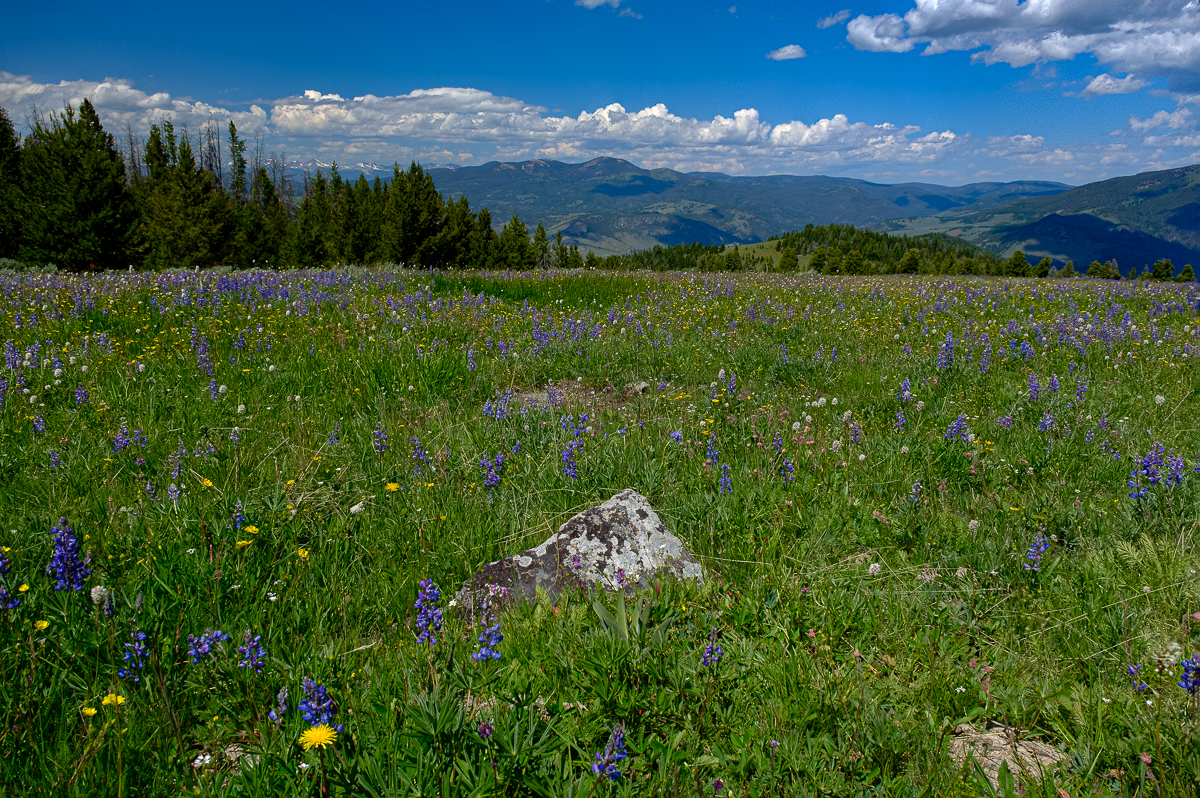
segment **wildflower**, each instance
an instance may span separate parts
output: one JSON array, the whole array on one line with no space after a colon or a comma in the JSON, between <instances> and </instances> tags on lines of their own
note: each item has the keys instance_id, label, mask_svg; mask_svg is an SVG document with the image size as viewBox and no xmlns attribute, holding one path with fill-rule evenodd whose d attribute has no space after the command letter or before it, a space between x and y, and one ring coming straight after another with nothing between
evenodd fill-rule
<instances>
[{"instance_id":1,"label":"wildflower","mask_svg":"<svg viewBox=\"0 0 1200 798\"><path fill-rule=\"evenodd\" d=\"M118 706L126 702L125 697L115 693L109 693L101 701L102 705L107 706Z\"/></svg>"},{"instance_id":2,"label":"wildflower","mask_svg":"<svg viewBox=\"0 0 1200 798\"><path fill-rule=\"evenodd\" d=\"M201 478L201 485L204 487L209 488L213 487L214 483L208 478Z\"/></svg>"},{"instance_id":3,"label":"wildflower","mask_svg":"<svg viewBox=\"0 0 1200 798\"><path fill-rule=\"evenodd\" d=\"M485 721L480 724L477 730L478 736L482 739L486 739L494 733L494 729L491 724Z\"/></svg>"},{"instance_id":4,"label":"wildflower","mask_svg":"<svg viewBox=\"0 0 1200 798\"><path fill-rule=\"evenodd\" d=\"M1178 682L1179 686L1193 696L1200 692L1200 654L1194 654L1192 658L1183 660L1181 664L1183 668L1183 672L1180 681Z\"/></svg>"},{"instance_id":5,"label":"wildflower","mask_svg":"<svg viewBox=\"0 0 1200 798\"><path fill-rule=\"evenodd\" d=\"M1141 668L1141 664L1132 664L1127 667L1127 674L1130 676L1133 686L1137 692L1143 692L1148 686L1145 682L1140 680L1139 673Z\"/></svg>"},{"instance_id":6,"label":"wildflower","mask_svg":"<svg viewBox=\"0 0 1200 798\"><path fill-rule=\"evenodd\" d=\"M677 444L682 444L682 434L681 430L669 432L669 437L676 441Z\"/></svg>"},{"instance_id":7,"label":"wildflower","mask_svg":"<svg viewBox=\"0 0 1200 798\"><path fill-rule=\"evenodd\" d=\"M873 577L879 576L882 571L882 567L880 563L872 563L868 569L868 574Z\"/></svg>"},{"instance_id":8,"label":"wildflower","mask_svg":"<svg viewBox=\"0 0 1200 798\"><path fill-rule=\"evenodd\" d=\"M914 398L912 393L910 380L906 378L901 385L897 398L898 398L905 402L911 401Z\"/></svg>"},{"instance_id":9,"label":"wildflower","mask_svg":"<svg viewBox=\"0 0 1200 798\"><path fill-rule=\"evenodd\" d=\"M282 721L282 717L288 710L287 702L289 695L288 688L284 687L279 692L276 697L277 705L269 711L268 718L277 724Z\"/></svg>"},{"instance_id":10,"label":"wildflower","mask_svg":"<svg viewBox=\"0 0 1200 798\"><path fill-rule=\"evenodd\" d=\"M399 488L399 484L392 482L390 482L385 485L385 491L390 492L396 492Z\"/></svg>"},{"instance_id":11,"label":"wildflower","mask_svg":"<svg viewBox=\"0 0 1200 798\"><path fill-rule=\"evenodd\" d=\"M299 739L299 744L306 751L316 748L323 749L333 744L337 738L337 731L327 724L313 726L303 732Z\"/></svg>"},{"instance_id":12,"label":"wildflower","mask_svg":"<svg viewBox=\"0 0 1200 798\"><path fill-rule=\"evenodd\" d=\"M199 664L201 658L215 656L214 649L223 649L223 643L229 639L229 635L218 629L208 629L199 637L189 635L187 640L188 644L188 652L192 659L192 664Z\"/></svg>"},{"instance_id":13,"label":"wildflower","mask_svg":"<svg viewBox=\"0 0 1200 798\"><path fill-rule=\"evenodd\" d=\"M1040 572L1042 557L1048 549L1049 543L1048 539L1039 534L1035 538L1033 543L1027 551L1026 559L1029 561L1024 564L1025 571Z\"/></svg>"},{"instance_id":14,"label":"wildflower","mask_svg":"<svg viewBox=\"0 0 1200 798\"><path fill-rule=\"evenodd\" d=\"M65 590L80 591L84 590L84 581L90 576L91 572L86 563L86 558L81 559L78 542L66 518L62 517L51 531L54 535L54 547L52 557L46 571L47 575L56 577L57 583L54 590L59 591Z\"/></svg>"},{"instance_id":15,"label":"wildflower","mask_svg":"<svg viewBox=\"0 0 1200 798\"><path fill-rule=\"evenodd\" d=\"M302 679L302 690L304 695L298 707L304 720L314 726L328 724L337 712L337 708L332 699L328 697L326 688L316 683L311 679L306 677Z\"/></svg>"},{"instance_id":16,"label":"wildflower","mask_svg":"<svg viewBox=\"0 0 1200 798\"><path fill-rule=\"evenodd\" d=\"M1165 396L1161 395L1155 395L1155 405L1160 406L1164 404L1166 400Z\"/></svg>"},{"instance_id":17,"label":"wildflower","mask_svg":"<svg viewBox=\"0 0 1200 798\"><path fill-rule=\"evenodd\" d=\"M940 369L947 369L952 367L954 355L954 339L952 333L947 332L945 339L939 350L939 356L937 366Z\"/></svg>"},{"instance_id":18,"label":"wildflower","mask_svg":"<svg viewBox=\"0 0 1200 798\"><path fill-rule=\"evenodd\" d=\"M728 463L723 463L721 466L721 473L722 475L719 480L719 492L733 494L730 475L730 467Z\"/></svg>"},{"instance_id":19,"label":"wildflower","mask_svg":"<svg viewBox=\"0 0 1200 798\"><path fill-rule=\"evenodd\" d=\"M434 633L440 632L443 622L443 612L438 606L441 592L431 579L426 579L419 582L420 591L414 607L418 612L416 620L416 629L420 631L417 642L421 644L434 645L438 644Z\"/></svg>"},{"instance_id":20,"label":"wildflower","mask_svg":"<svg viewBox=\"0 0 1200 798\"><path fill-rule=\"evenodd\" d=\"M352 515L357 515L362 513L365 509L365 501L360 501L360 502L352 506L349 511Z\"/></svg>"},{"instance_id":21,"label":"wildflower","mask_svg":"<svg viewBox=\"0 0 1200 798\"><path fill-rule=\"evenodd\" d=\"M967 426L967 417L961 413L956 420L948 427L944 435L944 440L952 441L957 439L964 443L970 443L969 433Z\"/></svg>"},{"instance_id":22,"label":"wildflower","mask_svg":"<svg viewBox=\"0 0 1200 798\"><path fill-rule=\"evenodd\" d=\"M1007 430L1011 430L1013 426L1014 420L1012 414L1010 414L997 418L997 424Z\"/></svg>"},{"instance_id":23,"label":"wildflower","mask_svg":"<svg viewBox=\"0 0 1200 798\"><path fill-rule=\"evenodd\" d=\"M75 392L75 398L76 404L85 404L88 400L88 390L80 383Z\"/></svg>"},{"instance_id":24,"label":"wildflower","mask_svg":"<svg viewBox=\"0 0 1200 798\"><path fill-rule=\"evenodd\" d=\"M792 423L792 429L793 433L799 433L802 428L801 422L797 421Z\"/></svg>"},{"instance_id":25,"label":"wildflower","mask_svg":"<svg viewBox=\"0 0 1200 798\"><path fill-rule=\"evenodd\" d=\"M387 431L382 427L382 423L378 422L373 434L373 448L376 454L382 454L386 452L388 447L387 440Z\"/></svg>"},{"instance_id":26,"label":"wildflower","mask_svg":"<svg viewBox=\"0 0 1200 798\"><path fill-rule=\"evenodd\" d=\"M310 552L306 549L302 548L297 551L298 557L303 560L307 560Z\"/></svg>"},{"instance_id":27,"label":"wildflower","mask_svg":"<svg viewBox=\"0 0 1200 798\"><path fill-rule=\"evenodd\" d=\"M244 658L238 662L238 667L252 669L257 673L261 673L265 661L266 651L261 645L261 635L251 637L251 629L244 631L243 645L238 647L238 652Z\"/></svg>"},{"instance_id":28,"label":"wildflower","mask_svg":"<svg viewBox=\"0 0 1200 798\"><path fill-rule=\"evenodd\" d=\"M1042 389L1037 374L1031 371L1028 376L1027 382L1028 386L1028 391L1030 400L1036 402L1040 397L1042 393Z\"/></svg>"},{"instance_id":29,"label":"wildflower","mask_svg":"<svg viewBox=\"0 0 1200 798\"><path fill-rule=\"evenodd\" d=\"M85 717L90 718L97 714L97 710L92 707L83 707L81 710L81 714Z\"/></svg>"},{"instance_id":30,"label":"wildflower","mask_svg":"<svg viewBox=\"0 0 1200 798\"><path fill-rule=\"evenodd\" d=\"M980 521L976 519L972 519L968 524L968 528L971 533L976 533L978 530L980 525Z\"/></svg>"},{"instance_id":31,"label":"wildflower","mask_svg":"<svg viewBox=\"0 0 1200 798\"><path fill-rule=\"evenodd\" d=\"M43 620L39 620L34 623L34 627L35 631L42 631L46 629L50 625L49 621Z\"/></svg>"},{"instance_id":32,"label":"wildflower","mask_svg":"<svg viewBox=\"0 0 1200 798\"><path fill-rule=\"evenodd\" d=\"M149 656L149 652L145 643L146 637L145 633L137 629L136 624L132 624L130 635L131 642L124 644L125 652L122 659L127 665L117 670L117 674L120 679L132 676L135 683L140 682L140 671L144 668Z\"/></svg>"},{"instance_id":33,"label":"wildflower","mask_svg":"<svg viewBox=\"0 0 1200 798\"><path fill-rule=\"evenodd\" d=\"M612 781L618 780L622 774L616 766L619 762L627 757L627 753L625 749L625 734L623 724L617 723L613 728L607 745L604 751L595 753L596 762L592 766L593 773L598 776L603 776Z\"/></svg>"},{"instance_id":34,"label":"wildflower","mask_svg":"<svg viewBox=\"0 0 1200 798\"><path fill-rule=\"evenodd\" d=\"M708 642L702 654L702 666L709 667L716 665L722 657L724 653L720 646L716 641L718 633L718 629L714 626L710 632Z\"/></svg>"},{"instance_id":35,"label":"wildflower","mask_svg":"<svg viewBox=\"0 0 1200 798\"><path fill-rule=\"evenodd\" d=\"M722 779L718 777L713 783L714 795L718 795L724 787L724 783Z\"/></svg>"},{"instance_id":36,"label":"wildflower","mask_svg":"<svg viewBox=\"0 0 1200 798\"><path fill-rule=\"evenodd\" d=\"M577 466L577 455L583 448L583 442L577 439L569 441L561 456L562 465L561 468L563 475L572 479L578 479Z\"/></svg>"}]
</instances>

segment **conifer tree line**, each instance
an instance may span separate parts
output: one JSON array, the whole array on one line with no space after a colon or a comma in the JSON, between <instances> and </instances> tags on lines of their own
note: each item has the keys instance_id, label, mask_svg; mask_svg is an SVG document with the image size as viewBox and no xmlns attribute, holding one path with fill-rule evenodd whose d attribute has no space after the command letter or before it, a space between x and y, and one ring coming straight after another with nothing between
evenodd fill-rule
<instances>
[{"instance_id":1,"label":"conifer tree line","mask_svg":"<svg viewBox=\"0 0 1200 798\"><path fill-rule=\"evenodd\" d=\"M1048 256L1033 264L1019 248L1006 259L966 242L945 235L896 236L845 225L816 226L811 224L799 231L793 231L777 238L776 250L781 252L780 269L798 268L800 256L809 256L808 267L817 272L829 274L921 274L1067 278L1081 275L1070 260L1059 269ZM1087 277L1104 279L1133 279L1186 282L1195 281L1192 265L1187 264L1177 273L1170 259L1161 259L1152 265L1147 265L1139 276L1134 268L1123 275L1115 259L1102 264L1095 260L1086 271Z\"/></svg>"},{"instance_id":2,"label":"conifer tree line","mask_svg":"<svg viewBox=\"0 0 1200 798\"><path fill-rule=\"evenodd\" d=\"M415 162L405 171L396 165L391 181L342 178L335 164L328 174L302 175L298 186L279 156L264 157L260 141L252 153L232 122L222 132L212 123L194 135L164 119L142 139L129 130L121 142L103 128L94 106L86 99L76 108L33 119L27 137L19 138L9 115L0 108L0 258L73 270L226 266L241 268L285 268L392 262L417 267L519 269L584 266L579 249L549 238L542 224L532 233L516 214L496 232L489 209L472 210L466 198L448 199L438 193L428 172Z\"/></svg>"}]
</instances>

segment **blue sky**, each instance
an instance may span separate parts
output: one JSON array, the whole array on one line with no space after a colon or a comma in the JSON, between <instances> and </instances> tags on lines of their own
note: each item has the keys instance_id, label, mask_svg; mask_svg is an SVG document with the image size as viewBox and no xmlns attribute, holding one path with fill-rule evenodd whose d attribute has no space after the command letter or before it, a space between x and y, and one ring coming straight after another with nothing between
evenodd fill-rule
<instances>
[{"instance_id":1,"label":"blue sky","mask_svg":"<svg viewBox=\"0 0 1200 798\"><path fill-rule=\"evenodd\" d=\"M90 96L110 127L143 131L165 115L194 129L208 120L229 121L290 158L390 164L394 161L469 164L540 157L574 161L610 154L645 166L749 174L834 174L891 182L910 180L955 184L980 180L1047 179L1076 183L1200 161L1195 105L1200 101L1200 11L1195 0L844 0L835 2L604 0L518 0L508 3L239 4L118 6L90 3L20 4L8 12L0 49L0 102L19 123L34 106L44 112Z\"/></svg>"}]
</instances>

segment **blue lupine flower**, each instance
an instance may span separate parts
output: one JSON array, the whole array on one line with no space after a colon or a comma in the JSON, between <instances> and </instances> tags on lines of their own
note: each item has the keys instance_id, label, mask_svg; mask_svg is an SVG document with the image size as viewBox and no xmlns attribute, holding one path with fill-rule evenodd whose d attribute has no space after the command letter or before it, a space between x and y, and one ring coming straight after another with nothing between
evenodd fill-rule
<instances>
[{"instance_id":1,"label":"blue lupine flower","mask_svg":"<svg viewBox=\"0 0 1200 798\"><path fill-rule=\"evenodd\" d=\"M277 705L270 710L268 714L269 719L278 724L282 721L283 715L287 712L288 708L287 701L289 697L289 691L287 687L282 687L277 696Z\"/></svg>"},{"instance_id":2,"label":"blue lupine flower","mask_svg":"<svg viewBox=\"0 0 1200 798\"><path fill-rule=\"evenodd\" d=\"M1181 664L1183 669L1181 678L1178 683L1180 687L1187 691L1189 695L1196 695L1200 690L1200 654L1194 654L1192 658L1183 660Z\"/></svg>"},{"instance_id":3,"label":"blue lupine flower","mask_svg":"<svg viewBox=\"0 0 1200 798\"><path fill-rule=\"evenodd\" d=\"M607 745L604 751L595 753L596 762L592 766L593 773L598 776L603 776L613 781L618 780L621 776L620 770L616 767L618 763L627 757L627 753L625 749L625 736L623 724L617 723L613 728Z\"/></svg>"},{"instance_id":4,"label":"blue lupine flower","mask_svg":"<svg viewBox=\"0 0 1200 798\"><path fill-rule=\"evenodd\" d=\"M911 381L907 378L902 382L897 398L898 398L905 402L911 401L914 397L914 396L911 390Z\"/></svg>"},{"instance_id":5,"label":"blue lupine flower","mask_svg":"<svg viewBox=\"0 0 1200 798\"><path fill-rule=\"evenodd\" d=\"M1035 538L1033 544L1028 548L1026 558L1029 561L1024 564L1025 571L1040 572L1042 560L1043 556L1049 547L1049 542L1047 538L1039 534Z\"/></svg>"},{"instance_id":6,"label":"blue lupine flower","mask_svg":"<svg viewBox=\"0 0 1200 798\"><path fill-rule=\"evenodd\" d=\"M956 420L950 424L944 435L944 440L951 441L958 439L963 443L970 443L970 438L967 425L967 417L961 413Z\"/></svg>"},{"instance_id":7,"label":"blue lupine flower","mask_svg":"<svg viewBox=\"0 0 1200 798\"><path fill-rule=\"evenodd\" d=\"M682 434L681 430L670 432L669 436L678 443L682 445Z\"/></svg>"},{"instance_id":8,"label":"blue lupine flower","mask_svg":"<svg viewBox=\"0 0 1200 798\"><path fill-rule=\"evenodd\" d=\"M437 606L440 599L440 590L431 579L426 579L419 582L420 591L414 607L418 612L416 620L416 628L420 633L416 642L421 644L436 645L437 641L435 634L441 630L443 623L443 611Z\"/></svg>"},{"instance_id":9,"label":"blue lupine flower","mask_svg":"<svg viewBox=\"0 0 1200 798\"><path fill-rule=\"evenodd\" d=\"M1142 666L1139 664L1132 664L1127 667L1127 672L1131 679L1133 686L1137 692L1142 692L1149 686L1145 682L1140 680L1139 673Z\"/></svg>"},{"instance_id":10,"label":"blue lupine flower","mask_svg":"<svg viewBox=\"0 0 1200 798\"><path fill-rule=\"evenodd\" d=\"M997 418L997 424L1006 430L1011 430L1013 426L1014 420L1012 413L1007 415Z\"/></svg>"},{"instance_id":11,"label":"blue lupine flower","mask_svg":"<svg viewBox=\"0 0 1200 798\"><path fill-rule=\"evenodd\" d=\"M91 572L86 563L86 559L81 559L78 542L66 518L61 517L57 526L50 529L54 536L52 557L46 571L47 575L56 577L57 583L54 590L59 591L65 590L80 591L84 590L84 581L90 576Z\"/></svg>"},{"instance_id":12,"label":"blue lupine flower","mask_svg":"<svg viewBox=\"0 0 1200 798\"><path fill-rule=\"evenodd\" d=\"M721 465L721 473L722 475L719 480L719 492L724 493L732 493L731 479L729 475L730 473L730 465L726 463Z\"/></svg>"},{"instance_id":13,"label":"blue lupine flower","mask_svg":"<svg viewBox=\"0 0 1200 798\"><path fill-rule=\"evenodd\" d=\"M583 448L583 442L577 439L568 442L567 446L564 450L561 458L562 462L562 474L572 479L578 479L577 466L577 455Z\"/></svg>"},{"instance_id":14,"label":"blue lupine flower","mask_svg":"<svg viewBox=\"0 0 1200 798\"><path fill-rule=\"evenodd\" d=\"M147 638L145 633L137 629L134 623L130 634L131 642L124 644L125 652L123 658L126 666L119 669L117 673L119 678L133 677L134 682L140 682L140 672L144 667L149 655L148 649L144 642Z\"/></svg>"},{"instance_id":15,"label":"blue lupine flower","mask_svg":"<svg viewBox=\"0 0 1200 798\"><path fill-rule=\"evenodd\" d=\"M710 632L707 645L705 647L702 656L702 665L705 667L711 667L717 664L724 654L717 640L718 631L716 627L713 627Z\"/></svg>"},{"instance_id":16,"label":"blue lupine flower","mask_svg":"<svg viewBox=\"0 0 1200 798\"><path fill-rule=\"evenodd\" d=\"M905 431L906 419L902 409L897 412L893 425L899 433L903 433Z\"/></svg>"},{"instance_id":17,"label":"blue lupine flower","mask_svg":"<svg viewBox=\"0 0 1200 798\"><path fill-rule=\"evenodd\" d=\"M252 637L252 630L248 629L244 631L243 644L236 649L242 657L237 667L253 669L256 673L261 673L266 657L266 651L261 645L261 635Z\"/></svg>"},{"instance_id":18,"label":"blue lupine flower","mask_svg":"<svg viewBox=\"0 0 1200 798\"><path fill-rule=\"evenodd\" d=\"M325 687L316 683L308 677L303 677L302 682L302 689L304 696L301 700L298 707L304 720L311 725L315 726L330 723L337 711L336 705L328 695Z\"/></svg>"},{"instance_id":19,"label":"blue lupine flower","mask_svg":"<svg viewBox=\"0 0 1200 798\"><path fill-rule=\"evenodd\" d=\"M215 649L223 651L223 643L229 639L229 635L218 629L208 629L199 637L189 635L187 639L189 656L192 656L192 664L199 664L201 658L215 656Z\"/></svg>"},{"instance_id":20,"label":"blue lupine flower","mask_svg":"<svg viewBox=\"0 0 1200 798\"><path fill-rule=\"evenodd\" d=\"M13 597L10 593L7 587L5 576L9 573L11 566L8 560L5 556L2 548L0 548L0 608L7 609L14 609L20 605L21 601L20 597Z\"/></svg>"},{"instance_id":21,"label":"blue lupine flower","mask_svg":"<svg viewBox=\"0 0 1200 798\"><path fill-rule=\"evenodd\" d=\"M1028 376L1028 391L1030 400L1036 402L1041 397L1042 390L1038 376L1035 372L1030 372Z\"/></svg>"},{"instance_id":22,"label":"blue lupine flower","mask_svg":"<svg viewBox=\"0 0 1200 798\"><path fill-rule=\"evenodd\" d=\"M382 422L378 422L373 434L373 448L376 454L382 454L386 452L388 447L387 440L387 432L382 426Z\"/></svg>"},{"instance_id":23,"label":"blue lupine flower","mask_svg":"<svg viewBox=\"0 0 1200 798\"><path fill-rule=\"evenodd\" d=\"M947 332L945 339L939 350L939 356L937 366L940 369L947 369L953 367L954 351L954 339L952 333Z\"/></svg>"},{"instance_id":24,"label":"blue lupine flower","mask_svg":"<svg viewBox=\"0 0 1200 798\"><path fill-rule=\"evenodd\" d=\"M1022 341L1020 349L1023 359L1028 360L1035 356L1035 352L1028 341Z\"/></svg>"}]
</instances>

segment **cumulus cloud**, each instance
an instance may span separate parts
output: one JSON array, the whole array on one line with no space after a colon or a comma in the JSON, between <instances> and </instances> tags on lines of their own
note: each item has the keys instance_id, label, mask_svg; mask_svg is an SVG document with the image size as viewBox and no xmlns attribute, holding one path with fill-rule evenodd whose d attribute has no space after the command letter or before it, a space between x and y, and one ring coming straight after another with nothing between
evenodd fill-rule
<instances>
[{"instance_id":1,"label":"cumulus cloud","mask_svg":"<svg viewBox=\"0 0 1200 798\"><path fill-rule=\"evenodd\" d=\"M1134 131L1143 132L1165 125L1172 129L1179 129L1189 125L1192 113L1188 108L1180 108L1173 112L1168 112L1164 110L1160 110L1147 119L1140 119L1135 116L1130 116L1129 125Z\"/></svg>"},{"instance_id":2,"label":"cumulus cloud","mask_svg":"<svg viewBox=\"0 0 1200 798\"><path fill-rule=\"evenodd\" d=\"M154 123L169 116L178 124L185 124L195 128L214 121L222 125L234 120L240 131L251 134L265 131L268 121L266 111L255 103L245 111L234 111L205 103L174 98L167 92L147 93L135 88L130 81L110 78L100 81L73 80L56 83L37 83L29 77L0 71L0 105L6 108L17 122L35 110L42 114L62 111L67 104L77 106L87 97L95 107L109 130L120 130L130 126L136 131L144 132Z\"/></svg>"},{"instance_id":3,"label":"cumulus cloud","mask_svg":"<svg viewBox=\"0 0 1200 798\"><path fill-rule=\"evenodd\" d=\"M806 57L806 52L801 46L794 44L790 44L767 53L766 57L771 60L780 61L801 59Z\"/></svg>"},{"instance_id":4,"label":"cumulus cloud","mask_svg":"<svg viewBox=\"0 0 1200 798\"><path fill-rule=\"evenodd\" d=\"M847 9L843 9L832 15L820 19L817 23L817 28L822 29L826 29L837 25L847 20L850 16L850 11Z\"/></svg>"},{"instance_id":5,"label":"cumulus cloud","mask_svg":"<svg viewBox=\"0 0 1200 798\"><path fill-rule=\"evenodd\" d=\"M1126 94L1135 92L1147 85L1147 82L1136 78L1131 74L1119 79L1107 74L1101 74L1092 79L1082 92L1083 96L1093 96Z\"/></svg>"},{"instance_id":6,"label":"cumulus cloud","mask_svg":"<svg viewBox=\"0 0 1200 798\"><path fill-rule=\"evenodd\" d=\"M923 45L923 55L976 50L972 59L987 64L1005 63L1020 67L1040 61L1068 60L1089 53L1101 63L1115 65L1119 70L1154 77L1165 77L1174 92L1200 90L1200 5L1194 0L944 0L913 0L915 5L904 14L860 15L849 22L847 40L860 50L879 52L906 52ZM1113 85L1103 82L1096 88Z\"/></svg>"},{"instance_id":7,"label":"cumulus cloud","mask_svg":"<svg viewBox=\"0 0 1200 798\"><path fill-rule=\"evenodd\" d=\"M815 120L767 120L753 107L705 118L680 116L661 103L634 110L617 103L568 115L521 100L466 86L419 89L403 94L346 96L317 87L246 109L212 105L163 93L146 93L126 80L41 82L0 72L0 102L18 123L33 105L43 112L91 98L109 130L120 131L128 124L141 133L166 116L195 128L210 121L234 120L247 134L262 133L267 147L301 158L346 164L407 162L471 164L492 160L556 159L579 162L603 155L622 157L647 167L738 173L901 173L911 178L929 170L966 175L983 167L1019 178L1038 176L1062 178L1062 166L1099 176L1108 165L1146 164L1166 160L1157 153L1094 146L1066 147L1027 133L976 140L967 132L948 130L925 131L914 125L854 120L842 113ZM1133 131L1191 128L1191 110L1185 108L1129 121ZM1182 131L1153 146L1188 146L1190 142Z\"/></svg>"}]
</instances>

